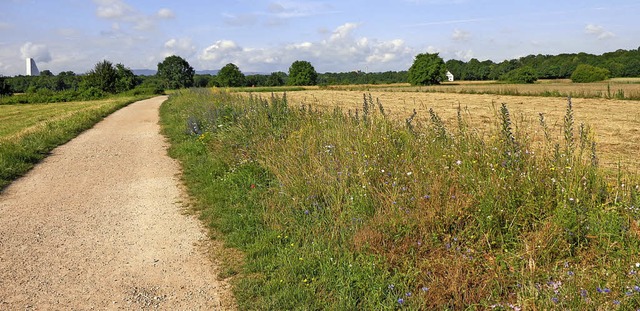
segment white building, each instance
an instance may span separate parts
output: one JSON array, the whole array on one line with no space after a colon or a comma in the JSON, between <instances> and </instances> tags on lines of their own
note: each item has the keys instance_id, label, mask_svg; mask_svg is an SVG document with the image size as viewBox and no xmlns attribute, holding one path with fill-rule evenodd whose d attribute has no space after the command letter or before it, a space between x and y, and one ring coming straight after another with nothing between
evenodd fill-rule
<instances>
[{"instance_id":1,"label":"white building","mask_svg":"<svg viewBox=\"0 0 640 311\"><path fill-rule=\"evenodd\" d=\"M39 75L39 71L36 64L34 59L32 58L27 58L26 61L26 75L29 76L37 76Z\"/></svg>"},{"instance_id":2,"label":"white building","mask_svg":"<svg viewBox=\"0 0 640 311\"><path fill-rule=\"evenodd\" d=\"M454 80L454 75L449 71L447 71L446 74L447 77L449 82L453 82Z\"/></svg>"}]
</instances>

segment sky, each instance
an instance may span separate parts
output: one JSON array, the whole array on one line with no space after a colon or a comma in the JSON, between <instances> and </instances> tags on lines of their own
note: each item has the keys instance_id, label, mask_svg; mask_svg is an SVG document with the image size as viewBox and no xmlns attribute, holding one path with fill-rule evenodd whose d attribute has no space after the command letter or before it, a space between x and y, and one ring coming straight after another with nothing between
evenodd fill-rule
<instances>
[{"instance_id":1,"label":"sky","mask_svg":"<svg viewBox=\"0 0 640 311\"><path fill-rule=\"evenodd\" d=\"M102 60L123 64L132 69L157 69L157 64L169 55L178 55L185 59L197 70L217 70L229 63L237 65L241 71L266 73L284 71L296 60L309 61L318 72L345 72L357 70L372 72L407 70L418 53L438 53L444 60L455 59L467 61L473 58L497 62L533 54L589 53L600 54L621 49L638 49L640 45L640 0L540 0L536 1L442 0L338 0L334 1L264 0L0 0L0 75L7 76L25 74L25 57L34 58L40 70L49 70L56 74L62 71L72 71L78 74L86 73Z\"/></svg>"}]
</instances>

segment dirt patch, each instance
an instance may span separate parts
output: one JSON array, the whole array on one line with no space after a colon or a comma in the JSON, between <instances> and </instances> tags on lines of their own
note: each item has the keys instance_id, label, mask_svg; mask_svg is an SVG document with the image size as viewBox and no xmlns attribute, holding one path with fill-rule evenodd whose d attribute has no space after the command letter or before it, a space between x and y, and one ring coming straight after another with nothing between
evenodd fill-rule
<instances>
[{"instance_id":1,"label":"dirt patch","mask_svg":"<svg viewBox=\"0 0 640 311\"><path fill-rule=\"evenodd\" d=\"M135 103L120 110L67 144L58 148L24 177L14 182L0 196L0 309L60 310L91 309L234 310L229 283L217 279L219 269L208 256L211 245L205 230L195 217L185 215L182 205L184 195L179 186L179 165L166 155L167 144L159 132L158 109L166 96Z\"/></svg>"}]
</instances>

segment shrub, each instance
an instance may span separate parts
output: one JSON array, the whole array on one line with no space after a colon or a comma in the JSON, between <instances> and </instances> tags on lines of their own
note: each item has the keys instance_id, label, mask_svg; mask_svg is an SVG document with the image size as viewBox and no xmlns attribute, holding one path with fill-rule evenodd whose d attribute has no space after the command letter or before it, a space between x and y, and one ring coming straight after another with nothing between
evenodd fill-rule
<instances>
[{"instance_id":1,"label":"shrub","mask_svg":"<svg viewBox=\"0 0 640 311\"><path fill-rule=\"evenodd\" d=\"M606 80L609 78L610 74L609 70L602 68L589 65L585 64L582 64L577 66L577 67L572 74L571 77L572 82L577 83L586 83Z\"/></svg>"},{"instance_id":2,"label":"shrub","mask_svg":"<svg viewBox=\"0 0 640 311\"><path fill-rule=\"evenodd\" d=\"M500 76L499 80L511 83L524 84L530 84L535 82L538 78L535 69L530 66L527 66L519 68L510 71Z\"/></svg>"}]
</instances>

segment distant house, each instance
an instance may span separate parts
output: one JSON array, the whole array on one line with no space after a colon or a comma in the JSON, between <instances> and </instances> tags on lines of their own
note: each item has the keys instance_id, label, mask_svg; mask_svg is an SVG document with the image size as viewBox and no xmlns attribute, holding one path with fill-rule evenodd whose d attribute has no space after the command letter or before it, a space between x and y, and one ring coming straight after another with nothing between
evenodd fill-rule
<instances>
[{"instance_id":1,"label":"distant house","mask_svg":"<svg viewBox=\"0 0 640 311\"><path fill-rule=\"evenodd\" d=\"M447 71L446 74L447 77L449 82L453 82L454 80L454 75L449 71Z\"/></svg>"}]
</instances>

